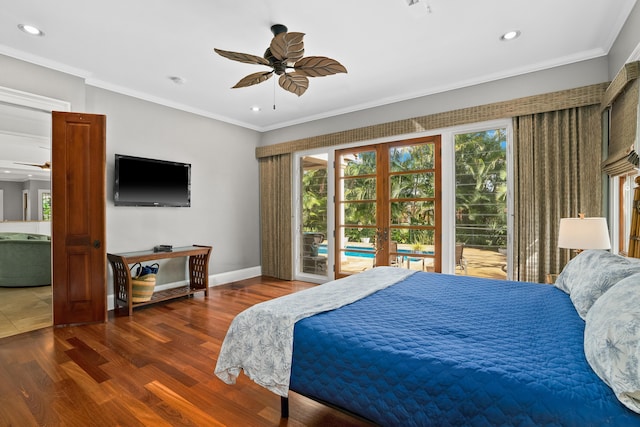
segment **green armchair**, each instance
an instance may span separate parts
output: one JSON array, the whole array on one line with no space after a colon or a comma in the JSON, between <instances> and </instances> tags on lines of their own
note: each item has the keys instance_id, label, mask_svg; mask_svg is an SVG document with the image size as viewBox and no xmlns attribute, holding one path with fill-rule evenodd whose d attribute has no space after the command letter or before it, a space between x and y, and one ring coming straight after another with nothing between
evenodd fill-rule
<instances>
[{"instance_id":1,"label":"green armchair","mask_svg":"<svg viewBox=\"0 0 640 427\"><path fill-rule=\"evenodd\" d=\"M51 284L51 241L49 236L29 233L18 233L2 232L0 236L0 287L23 287L47 285Z\"/></svg>"}]
</instances>

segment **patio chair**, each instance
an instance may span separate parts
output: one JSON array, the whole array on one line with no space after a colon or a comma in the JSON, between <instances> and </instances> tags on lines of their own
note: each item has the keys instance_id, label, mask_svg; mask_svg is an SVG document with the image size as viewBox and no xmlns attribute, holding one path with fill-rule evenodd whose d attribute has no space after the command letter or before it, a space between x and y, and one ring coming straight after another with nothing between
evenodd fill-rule
<instances>
[{"instance_id":1,"label":"patio chair","mask_svg":"<svg viewBox=\"0 0 640 427\"><path fill-rule=\"evenodd\" d=\"M393 241L392 240L389 244L389 253L390 251L389 260L389 266L399 267L402 265L402 261L398 259L399 257L397 251L398 253L398 246L397 242Z\"/></svg>"},{"instance_id":2,"label":"patio chair","mask_svg":"<svg viewBox=\"0 0 640 427\"><path fill-rule=\"evenodd\" d=\"M460 269L466 273L464 274L468 274L467 263L467 261L463 256L464 243L457 243L455 249L455 268L462 268Z\"/></svg>"},{"instance_id":3,"label":"patio chair","mask_svg":"<svg viewBox=\"0 0 640 427\"><path fill-rule=\"evenodd\" d=\"M397 267L401 267L402 265L403 257L399 257L397 253L398 251L398 246L397 242L393 241L392 240L389 244L389 266ZM373 267L376 267L375 257L373 263Z\"/></svg>"}]
</instances>

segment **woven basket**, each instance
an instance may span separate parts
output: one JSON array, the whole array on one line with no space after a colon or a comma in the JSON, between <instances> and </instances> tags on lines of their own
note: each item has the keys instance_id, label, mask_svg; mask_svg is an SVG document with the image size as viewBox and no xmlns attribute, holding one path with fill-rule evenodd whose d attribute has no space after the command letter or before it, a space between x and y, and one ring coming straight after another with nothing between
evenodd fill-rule
<instances>
[{"instance_id":1,"label":"woven basket","mask_svg":"<svg viewBox=\"0 0 640 427\"><path fill-rule=\"evenodd\" d=\"M156 274L148 274L138 277L132 278L132 290L131 301L134 303L146 302L150 300L155 288L156 280Z\"/></svg>"}]
</instances>

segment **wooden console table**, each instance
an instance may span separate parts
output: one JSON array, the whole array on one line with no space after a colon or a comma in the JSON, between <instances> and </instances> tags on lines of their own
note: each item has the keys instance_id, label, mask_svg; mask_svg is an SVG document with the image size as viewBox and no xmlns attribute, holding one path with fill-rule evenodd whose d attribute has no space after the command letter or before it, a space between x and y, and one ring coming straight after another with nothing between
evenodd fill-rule
<instances>
[{"instance_id":1,"label":"wooden console table","mask_svg":"<svg viewBox=\"0 0 640 427\"><path fill-rule=\"evenodd\" d=\"M135 307L142 306L181 297L192 295L197 292L203 291L206 298L209 294L208 279L208 268L211 246L192 245L194 246L176 247L170 252L154 252L153 250L106 255L113 269L114 281L114 310L117 314L124 308L130 317ZM154 292L150 300L145 302L135 303L131 302L132 288L130 265L136 263L178 257L188 257L189 271L189 283L185 286Z\"/></svg>"}]
</instances>

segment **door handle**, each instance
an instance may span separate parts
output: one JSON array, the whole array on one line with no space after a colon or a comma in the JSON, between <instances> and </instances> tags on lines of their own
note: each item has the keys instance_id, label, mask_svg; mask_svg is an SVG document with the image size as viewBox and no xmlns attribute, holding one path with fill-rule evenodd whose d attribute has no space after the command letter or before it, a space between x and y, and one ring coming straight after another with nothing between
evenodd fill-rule
<instances>
[{"instance_id":1,"label":"door handle","mask_svg":"<svg viewBox=\"0 0 640 427\"><path fill-rule=\"evenodd\" d=\"M94 240L93 242L93 246L95 249L99 249L101 247L101 243L100 240Z\"/></svg>"}]
</instances>

